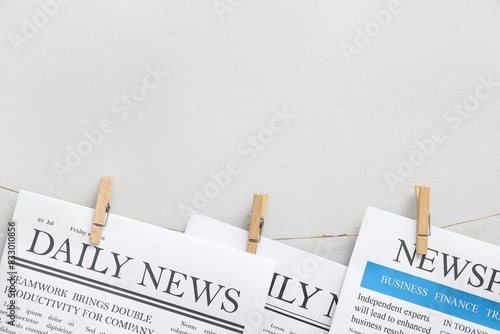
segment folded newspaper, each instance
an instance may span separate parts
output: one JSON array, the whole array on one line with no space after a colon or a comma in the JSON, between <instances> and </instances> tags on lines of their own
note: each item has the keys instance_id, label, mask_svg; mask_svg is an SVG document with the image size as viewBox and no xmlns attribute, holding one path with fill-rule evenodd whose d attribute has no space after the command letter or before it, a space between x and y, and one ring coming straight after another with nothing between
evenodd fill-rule
<instances>
[{"instance_id":1,"label":"folded newspaper","mask_svg":"<svg viewBox=\"0 0 500 334\"><path fill-rule=\"evenodd\" d=\"M99 334L126 333L156 334L163 333L188 334L257 333L261 321L268 288L273 276L275 261L238 251L155 226L114 215L110 215L99 246L88 244L93 215L93 209L22 191L19 195L12 222L9 227L9 236L0 266L3 287L0 296L0 333L95 333Z\"/></svg>"}]
</instances>

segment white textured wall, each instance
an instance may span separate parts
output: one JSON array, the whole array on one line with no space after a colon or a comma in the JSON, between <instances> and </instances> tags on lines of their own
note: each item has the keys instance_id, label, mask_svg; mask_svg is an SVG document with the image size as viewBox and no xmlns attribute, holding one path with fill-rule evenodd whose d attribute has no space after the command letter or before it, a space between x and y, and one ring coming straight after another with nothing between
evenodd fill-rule
<instances>
[{"instance_id":1,"label":"white textured wall","mask_svg":"<svg viewBox=\"0 0 500 334\"><path fill-rule=\"evenodd\" d=\"M112 212L168 228L183 229L188 219L180 213L183 206L240 226L248 225L253 192L264 192L270 195L264 235L274 238L357 232L367 205L415 218L414 184L430 184L433 224L439 226L500 213L500 162L498 144L500 137L500 1L403 0L399 2L339 0L327 1L206 0L202 1L72 1L55 5L53 0L42 0L51 16L43 13L38 1L5 1L0 6L0 186L23 189L93 207L101 174L115 176ZM293 245L347 264L356 238L287 241ZM450 229L500 246L499 216ZM5 224L12 214L17 194L0 189L0 219ZM229 168L239 165L225 187L213 190L210 174ZM107 131L95 145L86 148L84 131L96 130L103 122ZM128 107L120 100L133 92L139 100L144 79L150 88L143 100ZM293 116L284 127L272 120L276 113L285 111ZM218 193L202 202L195 193L204 191L205 186ZM68 149L89 154L67 162ZM418 153L418 141L432 141L427 153ZM159 69L162 73L157 86L147 73ZM488 77L498 84L487 91L483 86ZM260 136L265 141L252 148L252 138Z\"/></svg>"}]
</instances>

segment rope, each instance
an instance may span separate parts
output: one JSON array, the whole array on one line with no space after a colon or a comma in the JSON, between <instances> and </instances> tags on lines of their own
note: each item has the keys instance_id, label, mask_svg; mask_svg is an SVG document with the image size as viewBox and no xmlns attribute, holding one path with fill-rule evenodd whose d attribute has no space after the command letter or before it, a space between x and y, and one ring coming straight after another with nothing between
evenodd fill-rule
<instances>
[{"instance_id":1,"label":"rope","mask_svg":"<svg viewBox=\"0 0 500 334\"><path fill-rule=\"evenodd\" d=\"M307 239L314 239L327 238L346 237L351 237L358 236L358 234L339 234L335 235L322 235L316 236L296 237L292 237L276 238L271 240L275 240L280 241L286 240L290 240Z\"/></svg>"},{"instance_id":2,"label":"rope","mask_svg":"<svg viewBox=\"0 0 500 334\"><path fill-rule=\"evenodd\" d=\"M343 233L345 234L325 235L312 236L298 237L283 237L271 239L277 241L295 240L318 239L330 238L347 237L357 237L359 234L347 234ZM491 215L461 222L459 222L439 227L444 229L480 220L495 217L500 215L500 213L496 213ZM6 187L0 186L0 188L14 193L18 193L20 192ZM183 233L186 231L176 229L166 228L169 230Z\"/></svg>"},{"instance_id":3,"label":"rope","mask_svg":"<svg viewBox=\"0 0 500 334\"><path fill-rule=\"evenodd\" d=\"M5 190L10 191L16 193L20 193L18 191L12 190L12 189L1 186L0 187L0 188Z\"/></svg>"}]
</instances>

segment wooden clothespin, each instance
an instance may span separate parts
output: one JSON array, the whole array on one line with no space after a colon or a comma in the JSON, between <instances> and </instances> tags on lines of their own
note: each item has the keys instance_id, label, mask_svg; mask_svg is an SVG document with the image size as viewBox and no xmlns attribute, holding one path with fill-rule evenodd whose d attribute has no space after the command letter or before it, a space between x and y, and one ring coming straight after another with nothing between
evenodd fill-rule
<instances>
[{"instance_id":1,"label":"wooden clothespin","mask_svg":"<svg viewBox=\"0 0 500 334\"><path fill-rule=\"evenodd\" d=\"M268 199L268 195L264 194L254 194L250 226L249 232L247 252L254 254L256 254L257 250L257 246L260 241L261 236L262 228L264 224L264 218L266 210Z\"/></svg>"},{"instance_id":2,"label":"wooden clothespin","mask_svg":"<svg viewBox=\"0 0 500 334\"><path fill-rule=\"evenodd\" d=\"M417 185L415 189L417 208L417 241L416 250L418 254L426 255L428 248L428 238L431 234L430 219L429 206L430 208L430 187L426 187L425 185Z\"/></svg>"},{"instance_id":3,"label":"wooden clothespin","mask_svg":"<svg viewBox=\"0 0 500 334\"><path fill-rule=\"evenodd\" d=\"M113 178L109 176L105 176L101 178L95 210L91 232L90 239L90 243L94 244L99 245L101 238L102 228L106 226L108 216L110 208L110 204Z\"/></svg>"}]
</instances>

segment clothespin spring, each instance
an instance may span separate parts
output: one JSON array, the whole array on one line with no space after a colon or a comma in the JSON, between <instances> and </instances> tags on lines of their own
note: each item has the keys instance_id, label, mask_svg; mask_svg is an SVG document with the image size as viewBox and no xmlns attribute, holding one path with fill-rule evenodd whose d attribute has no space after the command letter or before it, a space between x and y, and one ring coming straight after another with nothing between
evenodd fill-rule
<instances>
[{"instance_id":1,"label":"clothespin spring","mask_svg":"<svg viewBox=\"0 0 500 334\"><path fill-rule=\"evenodd\" d=\"M429 233L427 234L418 234L418 236L423 237L427 237L431 236L432 232L431 234L431 215L429 212L429 220L428 225L429 223L428 227L429 225Z\"/></svg>"},{"instance_id":2,"label":"clothespin spring","mask_svg":"<svg viewBox=\"0 0 500 334\"><path fill-rule=\"evenodd\" d=\"M106 215L104 224L100 224L96 223L92 224L95 226L102 227L106 227L109 215L110 210L110 206L111 205L107 204L106 209Z\"/></svg>"},{"instance_id":3,"label":"clothespin spring","mask_svg":"<svg viewBox=\"0 0 500 334\"><path fill-rule=\"evenodd\" d=\"M261 239L261 235L260 233L257 240L253 239L249 239L249 242L256 243L260 243ZM265 222L263 218L261 218L260 221L260 230L262 234L262 230Z\"/></svg>"}]
</instances>

